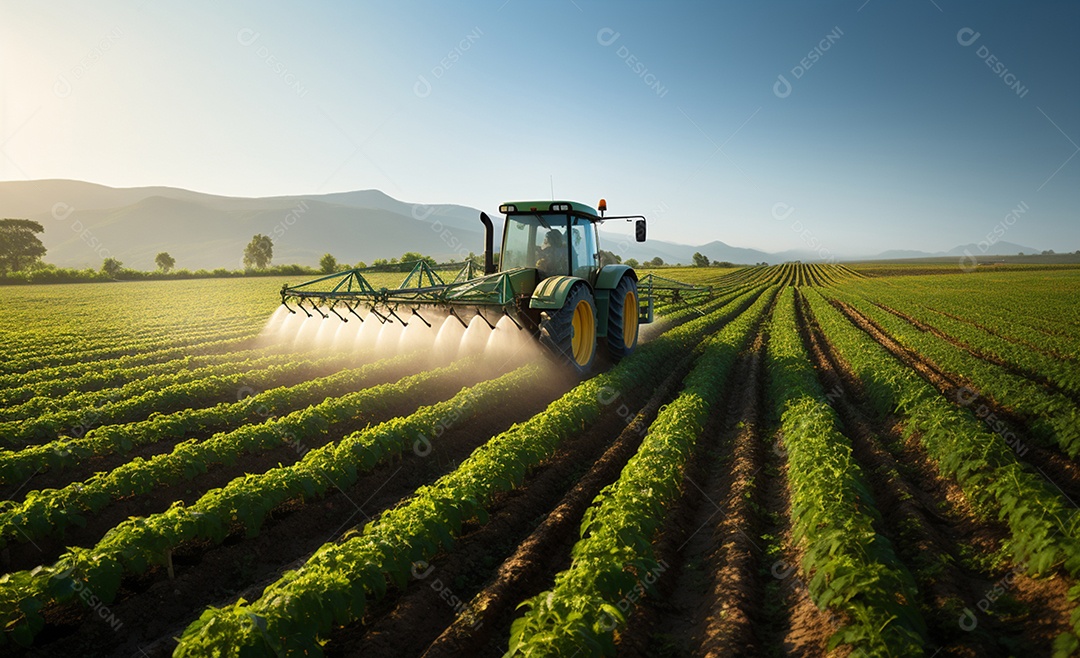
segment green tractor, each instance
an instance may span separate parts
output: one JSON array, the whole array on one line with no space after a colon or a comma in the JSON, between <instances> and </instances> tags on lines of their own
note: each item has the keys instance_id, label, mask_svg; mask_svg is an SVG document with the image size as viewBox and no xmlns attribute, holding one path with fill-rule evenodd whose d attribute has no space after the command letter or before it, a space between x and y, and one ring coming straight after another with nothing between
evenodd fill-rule
<instances>
[{"instance_id":1,"label":"green tractor","mask_svg":"<svg viewBox=\"0 0 1080 658\"><path fill-rule=\"evenodd\" d=\"M346 322L348 313L361 320L408 323L415 317L431 326L423 314L439 308L467 325L467 315L478 315L493 329L492 315L507 315L519 329L531 332L555 356L580 373L590 372L601 344L614 362L631 353L637 344L639 325L653 321L654 304L659 300L694 301L710 294L710 289L649 275L642 279L627 265L601 263L597 227L606 220L635 221L635 239L641 243L646 237L646 219L642 216L606 216L606 202L601 198L597 209L571 201L533 201L505 203L499 209L505 216L499 267L493 261L494 226L485 212L479 216L485 230L483 273L476 273L474 263L468 263L450 283L443 280L425 261L418 261L398 288L373 288L359 270L349 270L281 289L282 304L294 314L290 301L312 318L311 309L326 319L329 315L323 308ZM366 318L356 310L367 310Z\"/></svg>"}]
</instances>

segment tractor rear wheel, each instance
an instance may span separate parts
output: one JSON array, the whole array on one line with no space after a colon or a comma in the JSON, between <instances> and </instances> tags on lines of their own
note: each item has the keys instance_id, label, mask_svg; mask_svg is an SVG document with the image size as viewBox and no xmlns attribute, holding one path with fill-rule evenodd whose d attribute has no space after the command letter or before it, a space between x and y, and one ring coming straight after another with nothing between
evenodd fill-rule
<instances>
[{"instance_id":1,"label":"tractor rear wheel","mask_svg":"<svg viewBox=\"0 0 1080 658\"><path fill-rule=\"evenodd\" d=\"M611 291L608 314L607 343L609 353L613 361L617 362L632 352L636 345L638 337L639 321L639 311L637 291L637 282L629 276L624 276L616 287Z\"/></svg>"},{"instance_id":2,"label":"tractor rear wheel","mask_svg":"<svg viewBox=\"0 0 1080 658\"><path fill-rule=\"evenodd\" d=\"M582 284L575 287L569 294L563 307L552 311L545 311L541 316L539 341L558 357L569 363L578 373L587 374L591 369L596 351L596 318L595 305L592 293L587 285Z\"/></svg>"}]
</instances>

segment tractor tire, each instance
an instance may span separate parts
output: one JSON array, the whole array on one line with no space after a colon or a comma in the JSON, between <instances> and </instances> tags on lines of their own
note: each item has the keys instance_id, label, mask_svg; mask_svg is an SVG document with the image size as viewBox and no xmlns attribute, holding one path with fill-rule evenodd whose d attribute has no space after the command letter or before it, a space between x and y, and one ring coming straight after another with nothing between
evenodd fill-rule
<instances>
[{"instance_id":1,"label":"tractor tire","mask_svg":"<svg viewBox=\"0 0 1080 658\"><path fill-rule=\"evenodd\" d=\"M624 276L616 287L611 291L608 314L607 341L608 352L613 362L617 362L631 353L634 349L638 340L639 320L639 309L637 291L637 283L631 276Z\"/></svg>"},{"instance_id":2,"label":"tractor tire","mask_svg":"<svg viewBox=\"0 0 1080 658\"><path fill-rule=\"evenodd\" d=\"M597 338L595 302L591 291L587 285L582 284L575 287L569 294L563 307L559 309L543 312L541 316L539 341L554 354L556 358L567 363L579 374L589 374L595 359Z\"/></svg>"}]
</instances>

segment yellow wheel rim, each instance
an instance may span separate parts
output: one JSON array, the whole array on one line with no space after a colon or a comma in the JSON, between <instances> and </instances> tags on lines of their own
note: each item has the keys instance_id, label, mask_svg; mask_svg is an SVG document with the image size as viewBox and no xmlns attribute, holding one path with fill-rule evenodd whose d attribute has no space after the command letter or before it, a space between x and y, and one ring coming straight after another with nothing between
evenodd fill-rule
<instances>
[{"instance_id":1,"label":"yellow wheel rim","mask_svg":"<svg viewBox=\"0 0 1080 658\"><path fill-rule=\"evenodd\" d=\"M571 347L574 360L580 366L585 366L591 361L595 346L595 320L592 307L586 300L580 300L575 307L572 319L572 332Z\"/></svg>"},{"instance_id":2,"label":"yellow wheel rim","mask_svg":"<svg viewBox=\"0 0 1080 658\"><path fill-rule=\"evenodd\" d=\"M635 291L628 290L624 299L623 312L623 332L624 346L628 349L634 346L637 337L639 321L639 309Z\"/></svg>"}]
</instances>

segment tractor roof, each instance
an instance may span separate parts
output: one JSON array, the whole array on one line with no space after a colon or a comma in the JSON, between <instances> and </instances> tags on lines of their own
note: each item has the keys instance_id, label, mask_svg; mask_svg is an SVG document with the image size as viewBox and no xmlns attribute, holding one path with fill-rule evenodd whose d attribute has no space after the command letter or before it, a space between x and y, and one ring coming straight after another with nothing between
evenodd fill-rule
<instances>
[{"instance_id":1,"label":"tractor roof","mask_svg":"<svg viewBox=\"0 0 1080 658\"><path fill-rule=\"evenodd\" d=\"M547 201L526 201L506 202L500 206L500 212L507 214L515 214L545 212L572 212L594 218L599 219L600 217L596 209L590 206L577 202L562 200L551 200Z\"/></svg>"}]
</instances>

